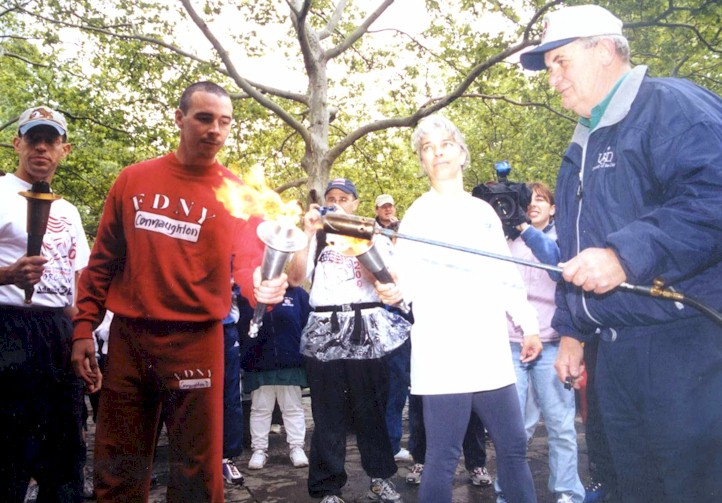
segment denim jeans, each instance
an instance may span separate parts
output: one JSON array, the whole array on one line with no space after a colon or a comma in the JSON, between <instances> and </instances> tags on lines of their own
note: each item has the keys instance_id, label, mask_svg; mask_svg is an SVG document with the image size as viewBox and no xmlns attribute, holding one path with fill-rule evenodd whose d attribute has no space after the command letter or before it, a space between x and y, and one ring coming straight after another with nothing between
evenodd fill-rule
<instances>
[{"instance_id":1,"label":"denim jeans","mask_svg":"<svg viewBox=\"0 0 722 503\"><path fill-rule=\"evenodd\" d=\"M511 345L513 361L517 378L517 390L522 411L524 411L527 403L527 395L532 387L548 433L550 475L548 485L550 491L557 494L566 493L572 496L574 503L583 503L585 492L578 474L577 434L575 428L575 395L573 391L566 390L558 378L554 366L560 343L544 343L543 351L537 359L529 363L522 363L520 359L521 345L512 341Z\"/></svg>"}]
</instances>

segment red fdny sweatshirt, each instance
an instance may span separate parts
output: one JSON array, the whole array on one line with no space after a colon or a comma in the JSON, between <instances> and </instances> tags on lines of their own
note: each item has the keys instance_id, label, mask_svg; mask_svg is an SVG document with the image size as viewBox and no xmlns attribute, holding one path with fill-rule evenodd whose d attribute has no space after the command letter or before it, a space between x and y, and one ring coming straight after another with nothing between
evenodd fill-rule
<instances>
[{"instance_id":1,"label":"red fdny sweatshirt","mask_svg":"<svg viewBox=\"0 0 722 503\"><path fill-rule=\"evenodd\" d=\"M219 162L199 173L187 170L172 153L162 157L142 162L125 168L112 186L106 201L88 266L82 273L79 284L74 339L92 338L92 328L99 324L106 308L120 316L143 319L198 322L224 319L230 309L231 260L233 260L233 278L254 306L252 272L262 261L264 245L256 235L256 228L262 219L253 217L247 221L233 217L217 198L214 191L227 179L241 182Z\"/></svg>"}]
</instances>

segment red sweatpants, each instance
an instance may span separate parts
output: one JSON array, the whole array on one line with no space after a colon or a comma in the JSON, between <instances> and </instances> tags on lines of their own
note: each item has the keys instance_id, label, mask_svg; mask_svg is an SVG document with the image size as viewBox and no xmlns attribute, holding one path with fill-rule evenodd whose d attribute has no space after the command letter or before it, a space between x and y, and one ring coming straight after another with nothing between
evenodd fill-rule
<instances>
[{"instance_id":1,"label":"red sweatpants","mask_svg":"<svg viewBox=\"0 0 722 503\"><path fill-rule=\"evenodd\" d=\"M166 424L169 442L170 472L167 494L167 502L223 502L222 454L223 382L223 331L221 322L195 323L130 319L115 316L110 329L108 361L101 391L95 443L95 488L99 502L147 502L149 495L150 479L159 421L162 417Z\"/></svg>"}]
</instances>

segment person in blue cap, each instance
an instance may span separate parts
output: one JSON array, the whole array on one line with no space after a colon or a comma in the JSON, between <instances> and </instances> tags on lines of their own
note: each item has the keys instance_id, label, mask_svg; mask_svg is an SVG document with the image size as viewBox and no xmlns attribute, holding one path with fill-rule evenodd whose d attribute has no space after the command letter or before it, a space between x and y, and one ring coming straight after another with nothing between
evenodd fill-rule
<instances>
[{"instance_id":1,"label":"person in blue cap","mask_svg":"<svg viewBox=\"0 0 722 503\"><path fill-rule=\"evenodd\" d=\"M622 33L623 22L604 8L592 4L562 8L547 15L541 45L521 55L521 65L528 70L547 70L549 83L561 96L562 106L580 116L558 173L556 222L565 282L558 284L553 328L562 336L556 363L558 378L576 382L584 368L582 342L597 339L596 390L623 503L720 501L722 490L722 328L690 306L616 289L621 284L651 285L659 277L666 285L719 311L722 302L722 98L684 79L650 77L645 66L631 67L629 45Z\"/></svg>"},{"instance_id":2,"label":"person in blue cap","mask_svg":"<svg viewBox=\"0 0 722 503\"><path fill-rule=\"evenodd\" d=\"M307 279L311 279L310 302L312 310L301 338L301 351L304 355L311 396L313 418L315 426L311 442L308 483L309 494L325 503L341 503L341 491L347 480L345 468L346 436L349 429L355 431L363 468L371 478L368 499L383 502L400 502L401 498L390 478L398 471L385 420L389 381L388 355L408 339L410 324L401 315L385 309L374 289L374 278L355 257L344 254L340 246L328 246L331 236L319 241L316 234L322 220L318 205L312 205L304 217L304 228L309 240L309 247L295 254L289 265L288 275L290 284L295 287ZM358 193L352 181L345 178L335 178L328 184L324 196L326 205L334 207L336 212L354 214L359 204ZM391 259L392 245L388 238L381 236L373 244L385 260Z\"/></svg>"}]
</instances>

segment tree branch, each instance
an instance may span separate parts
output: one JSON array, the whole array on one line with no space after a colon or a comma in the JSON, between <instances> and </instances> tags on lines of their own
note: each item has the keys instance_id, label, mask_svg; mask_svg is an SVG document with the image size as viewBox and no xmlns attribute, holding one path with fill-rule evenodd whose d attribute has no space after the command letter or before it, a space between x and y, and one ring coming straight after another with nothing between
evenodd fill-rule
<instances>
[{"instance_id":1,"label":"tree branch","mask_svg":"<svg viewBox=\"0 0 722 503\"><path fill-rule=\"evenodd\" d=\"M520 107L533 107L542 108L565 120L575 123L577 119L569 116L552 107L548 103L538 102L523 102L511 99L502 95L491 95L479 93L465 93L459 96L459 99L463 98L478 99L501 101ZM422 107L433 104L437 99L432 98L425 103Z\"/></svg>"},{"instance_id":2,"label":"tree branch","mask_svg":"<svg viewBox=\"0 0 722 503\"><path fill-rule=\"evenodd\" d=\"M352 45L366 33L369 27L395 0L384 0L377 8L377 9L368 16L364 22L360 25L340 44L333 48L329 49L326 53L326 58L330 60L336 57L347 49Z\"/></svg>"},{"instance_id":3,"label":"tree branch","mask_svg":"<svg viewBox=\"0 0 722 503\"><path fill-rule=\"evenodd\" d=\"M332 35L337 28L340 21L342 17L343 12L346 7L346 0L340 0L337 4L331 17L324 28L318 32L318 36L320 40L322 40Z\"/></svg>"},{"instance_id":4,"label":"tree branch","mask_svg":"<svg viewBox=\"0 0 722 503\"><path fill-rule=\"evenodd\" d=\"M50 68L51 65L35 62L17 54L8 52L5 52L0 55L12 58L17 59L25 63L35 67L46 68Z\"/></svg>"},{"instance_id":5,"label":"tree branch","mask_svg":"<svg viewBox=\"0 0 722 503\"><path fill-rule=\"evenodd\" d=\"M92 32L124 40L135 40L166 49L178 55L201 64L209 66L219 73L231 77L229 73L226 69L216 66L211 62L199 57L176 46L159 39L136 34L124 34L109 30L103 27L99 27L88 24L79 24L66 22L48 18L40 14L21 9L24 13L50 23L70 28L76 28L83 31ZM246 80L247 83L257 89L262 93L298 102L305 105L309 105L305 95L300 94L267 86L253 81Z\"/></svg>"},{"instance_id":6,"label":"tree branch","mask_svg":"<svg viewBox=\"0 0 722 503\"><path fill-rule=\"evenodd\" d=\"M401 118L383 119L363 126L350 133L339 141L326 155L326 159L330 164L346 149L362 137L372 132L393 127L414 127L421 119L446 107L456 100L460 98L477 77L484 71L514 54L531 45L533 41L525 40L502 51L475 66L458 86L451 93L427 103L419 108L414 114Z\"/></svg>"},{"instance_id":7,"label":"tree branch","mask_svg":"<svg viewBox=\"0 0 722 503\"><path fill-rule=\"evenodd\" d=\"M308 179L306 176L305 178L301 178L289 181L277 187L273 190L279 194L281 194L285 191L291 188L295 188L303 185L307 183Z\"/></svg>"},{"instance_id":8,"label":"tree branch","mask_svg":"<svg viewBox=\"0 0 722 503\"><path fill-rule=\"evenodd\" d=\"M310 140L310 136L306 128L284 109L279 105L265 96L255 88L238 73L229 56L226 50L211 31L205 22L197 13L191 4L191 0L180 0L184 8L191 18L214 48L220 57L230 77L235 81L238 86L261 105L275 113L287 124L299 133L307 144Z\"/></svg>"}]
</instances>

